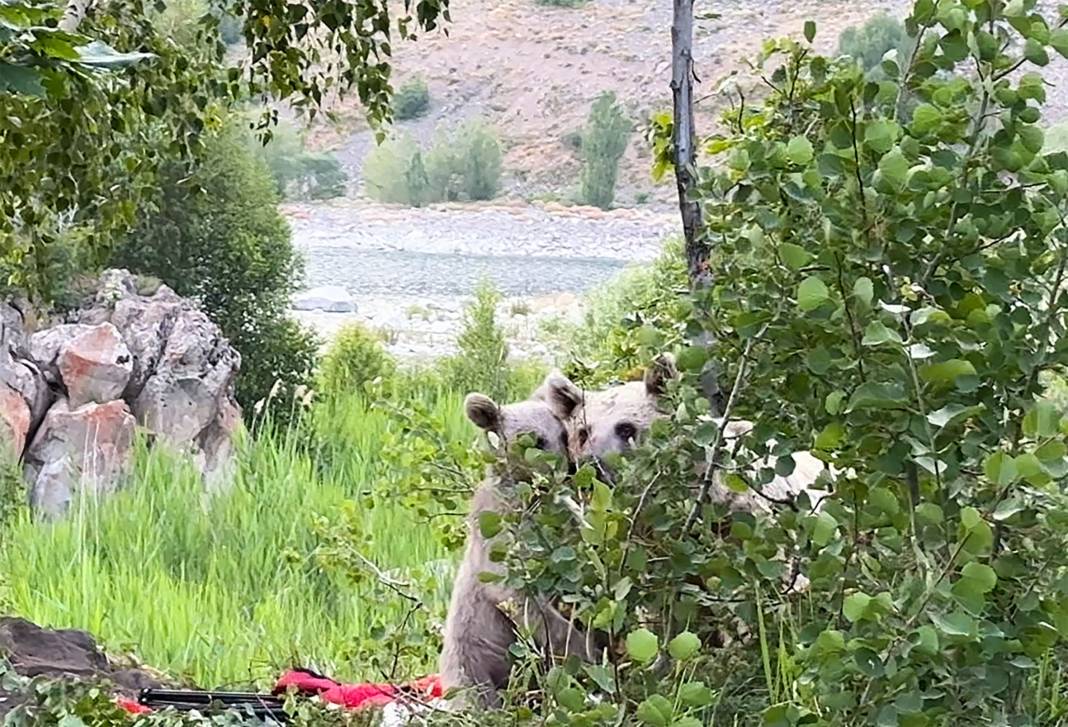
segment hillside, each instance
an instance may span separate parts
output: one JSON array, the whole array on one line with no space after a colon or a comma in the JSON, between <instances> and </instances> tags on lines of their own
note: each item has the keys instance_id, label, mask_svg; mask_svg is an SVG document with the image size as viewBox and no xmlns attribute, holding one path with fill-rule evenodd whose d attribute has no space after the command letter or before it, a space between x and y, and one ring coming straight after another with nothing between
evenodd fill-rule
<instances>
[{"instance_id":1,"label":"hillside","mask_svg":"<svg viewBox=\"0 0 1068 727\"><path fill-rule=\"evenodd\" d=\"M631 204L648 198L669 202L674 191L666 185L654 190L641 126L648 113L669 106L671 0L594 0L575 8L540 5L538 0L460 0L453 4L448 36L438 34L395 47L396 85L416 75L425 79L431 92L430 113L417 120L397 123L398 130L429 141L438 127L449 127L470 118L484 117L498 128L506 147L507 191L522 198L568 196L569 187L575 187L580 163L577 150L565 138L582 127L593 100L604 90L614 91L637 124L620 176L619 204ZM695 38L699 131L711 131L725 99L715 91L768 37L800 35L805 20L812 18L818 23L817 47L832 52L841 31L883 9L895 11L905 6L898 0L803 0L799 2L726 0L703 10L720 12L720 18L697 20ZM333 109L349 121L344 131L321 125L314 138L317 144L334 148L355 179L374 138L360 121L360 110L353 100Z\"/></svg>"}]
</instances>

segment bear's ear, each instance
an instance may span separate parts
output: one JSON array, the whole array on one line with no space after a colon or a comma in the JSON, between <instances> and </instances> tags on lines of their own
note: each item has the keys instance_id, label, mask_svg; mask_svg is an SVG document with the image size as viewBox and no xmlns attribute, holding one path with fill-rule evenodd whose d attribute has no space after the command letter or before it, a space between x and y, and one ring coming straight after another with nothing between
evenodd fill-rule
<instances>
[{"instance_id":1,"label":"bear's ear","mask_svg":"<svg viewBox=\"0 0 1068 727\"><path fill-rule=\"evenodd\" d=\"M465 400L465 411L467 416L476 426L485 431L498 431L501 415L499 406L488 396L477 393L470 393Z\"/></svg>"},{"instance_id":2,"label":"bear's ear","mask_svg":"<svg viewBox=\"0 0 1068 727\"><path fill-rule=\"evenodd\" d=\"M677 378L679 374L674 356L669 353L662 353L656 357L645 373L644 380L647 392L653 395L660 395L666 391L668 382Z\"/></svg>"},{"instance_id":3,"label":"bear's ear","mask_svg":"<svg viewBox=\"0 0 1068 727\"><path fill-rule=\"evenodd\" d=\"M583 402L583 393L581 389L559 371L554 369L546 378L542 385L533 393L532 398L541 400L548 404L556 416L561 419L568 419Z\"/></svg>"}]
</instances>

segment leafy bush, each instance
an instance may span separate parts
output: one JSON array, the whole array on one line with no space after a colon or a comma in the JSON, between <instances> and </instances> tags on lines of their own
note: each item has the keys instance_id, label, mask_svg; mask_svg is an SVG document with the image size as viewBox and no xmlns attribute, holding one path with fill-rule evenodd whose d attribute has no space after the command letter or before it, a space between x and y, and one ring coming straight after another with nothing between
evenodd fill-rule
<instances>
[{"instance_id":1,"label":"leafy bush","mask_svg":"<svg viewBox=\"0 0 1068 727\"><path fill-rule=\"evenodd\" d=\"M500 185L502 153L495 133L482 122L475 121L463 125L449 134L439 134L431 149L425 154L410 136L393 137L372 149L364 163L364 177L367 193L379 201L420 206L431 202L465 200L487 200L495 196Z\"/></svg>"},{"instance_id":2,"label":"leafy bush","mask_svg":"<svg viewBox=\"0 0 1068 727\"><path fill-rule=\"evenodd\" d=\"M344 392L362 392L365 383L380 378L388 378L395 371L396 363L386 351L378 337L361 324L355 323L348 325L340 331L323 358L320 369L320 390L324 396L338 395Z\"/></svg>"},{"instance_id":3,"label":"leafy bush","mask_svg":"<svg viewBox=\"0 0 1068 727\"><path fill-rule=\"evenodd\" d=\"M113 264L158 277L180 294L197 299L242 355L242 371L238 380L238 398L248 415L279 384L283 395L274 397L287 408L297 385L310 383L316 347L314 336L286 318L290 297L302 278L302 261L292 245L288 226L277 210L277 191L263 162L251 153L247 128L235 118L207 141L204 155L190 174L183 164L166 167L155 208L145 211L139 226L115 252Z\"/></svg>"},{"instance_id":4,"label":"leafy bush","mask_svg":"<svg viewBox=\"0 0 1068 727\"><path fill-rule=\"evenodd\" d=\"M1068 37L1021 5L918 2L908 23L925 35L914 65L874 83L852 59L823 59L807 43L785 40L766 43L762 73L778 83L762 101L734 111L710 143L715 165L698 170L713 284L686 296L670 334L686 336L677 349L682 378L667 391L662 411L670 414L607 483L586 467L570 482L538 482L510 522L509 584L524 583L568 603L576 622L608 631L618 648L606 668L556 669L539 681L561 723L732 724L797 725L1060 724L1066 716L1068 686L1057 666L1068 657L1068 420L1045 398L1043 376L1066 370L1064 275L1068 272L1068 155L1043 153L1039 106L1045 99L1045 82L1027 64L1044 66L1051 47L1068 55ZM795 474L793 454L806 451L835 468L819 485L832 495L821 505L766 501L767 513L732 512L706 496L714 477L733 492L761 491L774 477ZM698 383L711 365L726 365L728 417L752 420L756 428L737 446L726 447ZM738 620L754 642L707 651ZM796 568L810 579L807 595L795 597L784 588ZM917 98L913 112L902 118L900 102L907 89Z\"/></svg>"},{"instance_id":5,"label":"leafy bush","mask_svg":"<svg viewBox=\"0 0 1068 727\"><path fill-rule=\"evenodd\" d=\"M838 53L849 56L857 60L865 71L870 72L879 67L886 53L892 50L898 50L898 63L904 64L911 50L912 42L905 29L904 22L882 10L860 26L852 26L842 31L839 38Z\"/></svg>"},{"instance_id":6,"label":"leafy bush","mask_svg":"<svg viewBox=\"0 0 1068 727\"><path fill-rule=\"evenodd\" d=\"M395 120L407 120L416 118L425 114L429 107L430 97L426 82L420 76L403 83L397 90L393 98L393 109Z\"/></svg>"},{"instance_id":7,"label":"leafy bush","mask_svg":"<svg viewBox=\"0 0 1068 727\"><path fill-rule=\"evenodd\" d=\"M632 126L617 103L614 93L604 92L594 102L586 127L582 135L582 154L584 162L581 183L581 193L583 202L606 209L611 207L614 197L619 161L625 151Z\"/></svg>"},{"instance_id":8,"label":"leafy bush","mask_svg":"<svg viewBox=\"0 0 1068 727\"><path fill-rule=\"evenodd\" d=\"M382 202L398 204L412 204L413 195L409 187L409 170L416 155L420 153L419 147L411 136L390 137L371 149L363 164L363 176L366 192L373 198Z\"/></svg>"},{"instance_id":9,"label":"leafy bush","mask_svg":"<svg viewBox=\"0 0 1068 727\"><path fill-rule=\"evenodd\" d=\"M463 328L457 339L457 353L442 362L441 366L447 384L451 389L467 393L476 391L484 393L498 401L505 401L510 392L510 375L508 363L508 348L505 336L496 321L496 312L501 296L491 284L484 281L477 288L474 299L464 312Z\"/></svg>"},{"instance_id":10,"label":"leafy bush","mask_svg":"<svg viewBox=\"0 0 1068 727\"><path fill-rule=\"evenodd\" d=\"M255 154L263 160L274 179L279 195L289 199L327 199L344 195L346 190L347 176L334 154L322 152L310 152L306 150L303 135L289 122L281 121L273 130L270 141L265 144L250 135L249 143Z\"/></svg>"}]
</instances>

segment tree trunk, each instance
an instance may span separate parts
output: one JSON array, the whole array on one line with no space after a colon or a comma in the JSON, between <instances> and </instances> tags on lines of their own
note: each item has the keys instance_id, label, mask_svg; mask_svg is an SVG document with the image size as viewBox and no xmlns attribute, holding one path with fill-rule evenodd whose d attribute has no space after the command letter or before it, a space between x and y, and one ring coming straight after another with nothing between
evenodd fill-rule
<instances>
[{"instance_id":1,"label":"tree trunk","mask_svg":"<svg viewBox=\"0 0 1068 727\"><path fill-rule=\"evenodd\" d=\"M702 216L699 203L695 200L696 174L696 138L693 102L693 0L673 0L672 49L673 138L675 155L674 165L690 280L695 285L707 282L707 248L700 239L702 228Z\"/></svg>"}]
</instances>

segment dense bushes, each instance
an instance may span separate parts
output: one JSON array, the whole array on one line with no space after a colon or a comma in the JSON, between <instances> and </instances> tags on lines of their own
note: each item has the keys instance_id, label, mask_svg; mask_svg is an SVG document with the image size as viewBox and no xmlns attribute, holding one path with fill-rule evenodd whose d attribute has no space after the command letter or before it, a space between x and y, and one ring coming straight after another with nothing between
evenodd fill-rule
<instances>
[{"instance_id":1,"label":"dense bushes","mask_svg":"<svg viewBox=\"0 0 1068 727\"><path fill-rule=\"evenodd\" d=\"M484 200L493 198L499 190L503 159L496 133L483 122L467 122L450 133L440 135L426 154L410 136L393 137L372 149L365 161L363 174L367 193L379 201L417 206L439 201Z\"/></svg>"},{"instance_id":2,"label":"dense bushes","mask_svg":"<svg viewBox=\"0 0 1068 727\"><path fill-rule=\"evenodd\" d=\"M206 142L205 153L190 173L184 165L172 165L164 170L159 198L124 244L115 253L113 264L158 277L181 294L197 298L244 358L237 397L248 414L281 381L276 400L288 403L293 387L309 382L316 346L312 335L284 317L290 298L302 275L302 262L291 244L288 226L276 208L278 199L274 184L264 164L251 153L247 130L236 118Z\"/></svg>"},{"instance_id":3,"label":"dense bushes","mask_svg":"<svg viewBox=\"0 0 1068 727\"><path fill-rule=\"evenodd\" d=\"M311 152L306 150L303 135L289 122L281 121L273 130L270 141L264 145L259 139L249 135L249 144L254 153L263 160L270 172L280 196L289 199L326 199L345 195L347 176L334 155L327 152Z\"/></svg>"},{"instance_id":4,"label":"dense bushes","mask_svg":"<svg viewBox=\"0 0 1068 727\"><path fill-rule=\"evenodd\" d=\"M632 126L617 103L614 93L604 92L593 104L588 121L581 138L581 148L583 160L583 168L581 182L581 195L584 203L607 209L611 206L614 199L619 161L625 151Z\"/></svg>"},{"instance_id":5,"label":"dense bushes","mask_svg":"<svg viewBox=\"0 0 1068 727\"><path fill-rule=\"evenodd\" d=\"M408 120L416 118L425 114L429 107L430 97L426 82L420 77L416 77L402 84L395 93L393 100L393 111L395 120Z\"/></svg>"}]
</instances>

